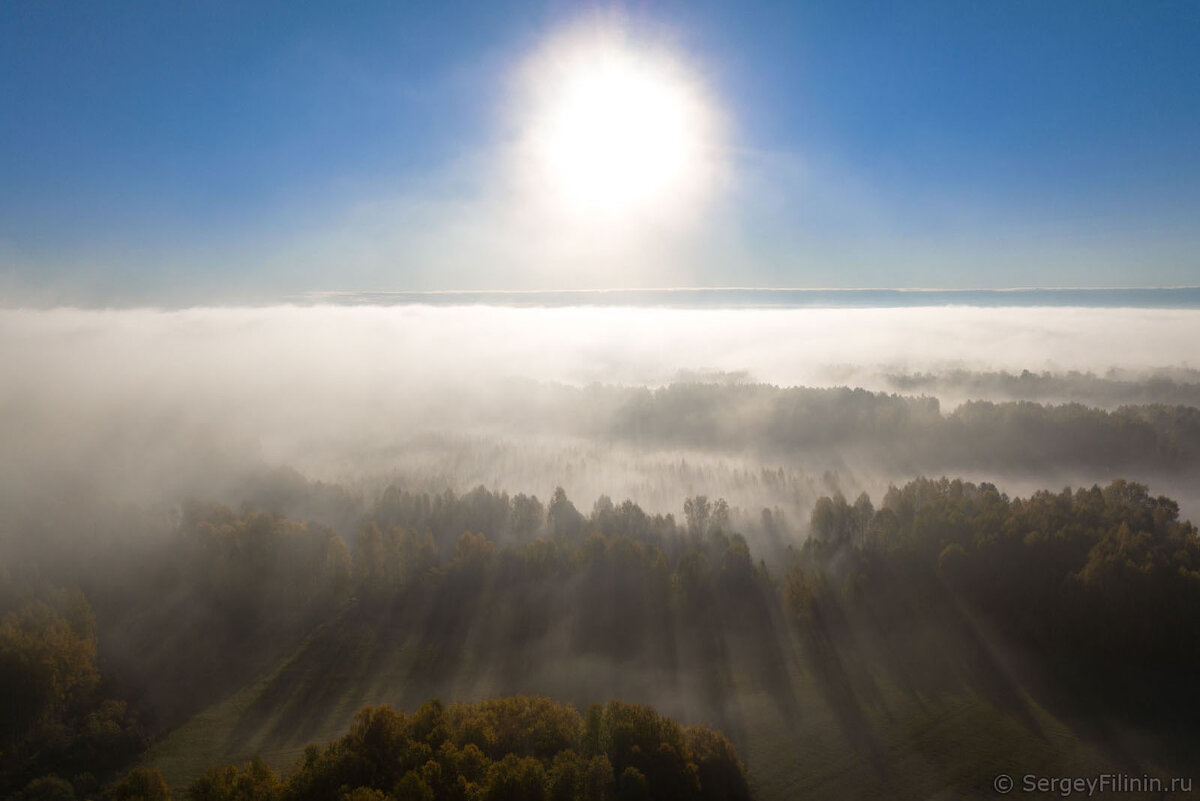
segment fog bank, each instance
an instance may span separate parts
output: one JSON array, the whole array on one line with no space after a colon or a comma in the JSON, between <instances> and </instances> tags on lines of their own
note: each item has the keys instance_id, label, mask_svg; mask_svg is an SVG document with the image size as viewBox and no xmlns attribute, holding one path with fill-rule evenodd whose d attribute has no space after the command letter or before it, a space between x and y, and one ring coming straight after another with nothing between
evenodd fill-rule
<instances>
[{"instance_id":1,"label":"fog bank","mask_svg":"<svg viewBox=\"0 0 1200 801\"><path fill-rule=\"evenodd\" d=\"M573 391L590 384L658 387L674 380L756 381L781 385L848 386L896 392L895 376L951 371L1119 371L1128 380L1166 368L1187 368L1196 363L1200 311L1064 308L732 309L415 306L290 306L180 310L0 310L0 476L13 498L65 491L123 502L175 502L181 494L237 494L242 470L291 465L311 478L345 481L437 475L450 484L484 483L546 495L555 484L576 485L586 507L592 490L629 493L656 506L672 493L645 483L664 464L704 465L702 456L674 451L639 455L611 444L569 438L601 429L611 395ZM777 467L740 457L712 464L716 472ZM843 463L806 464L808 470L853 472ZM937 393L936 381L907 391ZM678 490L715 491L693 481Z\"/></svg>"}]
</instances>

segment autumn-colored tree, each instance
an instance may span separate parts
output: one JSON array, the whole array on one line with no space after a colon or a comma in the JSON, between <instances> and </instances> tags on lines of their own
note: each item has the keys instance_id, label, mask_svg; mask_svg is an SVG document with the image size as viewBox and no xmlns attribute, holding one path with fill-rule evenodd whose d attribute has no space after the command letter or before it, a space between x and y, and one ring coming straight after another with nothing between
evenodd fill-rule
<instances>
[{"instance_id":1,"label":"autumn-colored tree","mask_svg":"<svg viewBox=\"0 0 1200 801\"><path fill-rule=\"evenodd\" d=\"M161 774L155 769L140 767L133 769L114 785L111 791L111 801L170 801L171 795ZM253 796L246 796L247 801Z\"/></svg>"},{"instance_id":2,"label":"autumn-colored tree","mask_svg":"<svg viewBox=\"0 0 1200 801\"><path fill-rule=\"evenodd\" d=\"M188 796L191 801L275 801L280 798L283 786L279 778L263 761L257 759L241 766L212 767L196 780L189 789Z\"/></svg>"}]
</instances>

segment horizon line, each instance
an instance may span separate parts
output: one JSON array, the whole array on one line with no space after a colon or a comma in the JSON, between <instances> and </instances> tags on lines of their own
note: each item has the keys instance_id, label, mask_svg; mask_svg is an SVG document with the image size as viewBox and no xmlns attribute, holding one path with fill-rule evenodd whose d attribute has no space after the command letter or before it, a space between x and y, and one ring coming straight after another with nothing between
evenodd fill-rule
<instances>
[{"instance_id":1,"label":"horizon line","mask_svg":"<svg viewBox=\"0 0 1200 801\"><path fill-rule=\"evenodd\" d=\"M575 294L628 292L708 292L731 291L788 292L1015 292L1042 291L1161 291L1200 290L1200 285L1183 285L1143 286L1024 286L973 288L951 287L904 287L900 286L852 287L825 286L821 287L759 286L692 286L573 288L499 289L495 288L445 289L346 289L310 290L293 294L302 296L315 295L388 294L423 295L492 294L504 294L521 295L550 293Z\"/></svg>"}]
</instances>

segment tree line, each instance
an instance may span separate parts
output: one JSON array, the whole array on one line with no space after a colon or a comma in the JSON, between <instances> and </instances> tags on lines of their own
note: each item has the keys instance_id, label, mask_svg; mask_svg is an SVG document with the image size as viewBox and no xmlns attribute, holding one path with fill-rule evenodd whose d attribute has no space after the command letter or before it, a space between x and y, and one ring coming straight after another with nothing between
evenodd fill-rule
<instances>
[{"instance_id":1,"label":"tree line","mask_svg":"<svg viewBox=\"0 0 1200 801\"><path fill-rule=\"evenodd\" d=\"M427 701L409 715L386 706L361 709L344 736L326 745L309 745L292 773L283 779L259 759L240 765L212 766L191 784L185 796L192 801L466 801L642 801L668 798L683 801L748 801L750 796L744 767L729 740L707 726L683 727L647 706L617 702L589 705L584 714L543 697L513 696L470 704ZM135 768L113 784L106 795L113 801L169 801L171 794L160 774L153 769ZM53 775L33 781L16 797L22 801L70 801L76 797L71 784Z\"/></svg>"},{"instance_id":2,"label":"tree line","mask_svg":"<svg viewBox=\"0 0 1200 801\"><path fill-rule=\"evenodd\" d=\"M1126 405L1149 405L1158 404L1200 407L1200 371L1186 368L1175 368L1168 370L1158 370L1148 375L1130 376L1114 371L1101 375L1076 371L1057 373L1046 371L1039 372L977 371L959 369L925 373L892 373L884 376L885 381L897 391L905 393L948 394L979 399L1036 401L1042 403L1074 402L1110 408Z\"/></svg>"},{"instance_id":3,"label":"tree line","mask_svg":"<svg viewBox=\"0 0 1200 801\"><path fill-rule=\"evenodd\" d=\"M1130 481L1011 499L992 485L919 478L887 492L877 508L869 497L823 496L813 508L807 540L793 549L790 567L774 573L734 529L727 503L697 495L686 499L679 519L601 497L585 515L560 489L547 501L480 488L462 495L388 490L379 496L348 543L332 529L253 509L189 502L173 535L129 557L125 569L92 577L82 592L20 588L9 578L0 590L0 686L14 713L4 717L1 792L11 793L53 772L82 794L105 783L145 745L145 734L165 731L295 654L239 719L238 729L294 738L336 714L336 683L372 679L371 665L387 664L398 708L410 709L484 670L498 687L545 692L583 708L596 697L661 697L717 726L738 743L747 723L738 713L736 683L762 689L785 717L802 714L794 676L808 674L837 711L838 726L856 749L877 753L864 710L884 679L919 697L967 688L1000 707L1028 717L1028 695L1107 743L1114 726L1135 727L1153 741L1155 756L1192 765L1200 649L1191 634L1200 622L1200 543L1174 502ZM644 768L609 754L616 790L630 763L650 781ZM550 786L555 760L542 760L541 774ZM600 752L571 748L587 765Z\"/></svg>"},{"instance_id":4,"label":"tree line","mask_svg":"<svg viewBox=\"0 0 1200 801\"><path fill-rule=\"evenodd\" d=\"M656 390L629 390L629 396L613 414L605 436L639 444L728 451L752 450L776 456L799 455L810 452L866 455L891 467L922 471L971 468L1022 470L1037 475L1050 466L1082 468L1120 473L1130 470L1190 470L1200 466L1200 409L1193 406L1160 404L1124 405L1111 411L1074 403L1056 405L1022 401L969 401L943 415L937 398L905 396L844 388L782 388L769 385L676 384Z\"/></svg>"}]
</instances>

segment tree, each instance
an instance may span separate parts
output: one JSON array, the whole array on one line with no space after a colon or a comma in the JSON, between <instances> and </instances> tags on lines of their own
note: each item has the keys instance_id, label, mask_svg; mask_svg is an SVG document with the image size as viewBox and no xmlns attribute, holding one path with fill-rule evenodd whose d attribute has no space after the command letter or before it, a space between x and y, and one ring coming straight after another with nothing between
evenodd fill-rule
<instances>
[{"instance_id":1,"label":"tree","mask_svg":"<svg viewBox=\"0 0 1200 801\"><path fill-rule=\"evenodd\" d=\"M240 767L236 766L212 767L194 782L188 792L190 801L276 801L280 798L283 788L278 776L261 760L257 759Z\"/></svg>"},{"instance_id":2,"label":"tree","mask_svg":"<svg viewBox=\"0 0 1200 801\"><path fill-rule=\"evenodd\" d=\"M547 510L547 524L552 536L573 539L578 538L582 533L584 518L569 499L561 486L556 488Z\"/></svg>"},{"instance_id":3,"label":"tree","mask_svg":"<svg viewBox=\"0 0 1200 801\"><path fill-rule=\"evenodd\" d=\"M6 711L0 723L0 733L6 746L14 747L33 738L36 730L61 721L71 704L84 698L96 688L99 678L95 663L95 641L92 633L90 611L76 615L72 622L41 601L30 601L0 620L0 685L6 696ZM78 594L77 601L87 602Z\"/></svg>"},{"instance_id":4,"label":"tree","mask_svg":"<svg viewBox=\"0 0 1200 801\"><path fill-rule=\"evenodd\" d=\"M340 801L392 801L393 797L389 795L381 790L365 787L359 787L355 789L347 792L342 795ZM428 797L432 800L432 794Z\"/></svg>"},{"instance_id":5,"label":"tree","mask_svg":"<svg viewBox=\"0 0 1200 801\"><path fill-rule=\"evenodd\" d=\"M724 498L718 498L716 502L712 506L709 526L712 530L724 532L729 532L731 528L731 513L729 505Z\"/></svg>"},{"instance_id":6,"label":"tree","mask_svg":"<svg viewBox=\"0 0 1200 801\"><path fill-rule=\"evenodd\" d=\"M703 536L708 530L712 508L707 496L701 495L685 499L684 512L689 534L696 537Z\"/></svg>"},{"instance_id":7,"label":"tree","mask_svg":"<svg viewBox=\"0 0 1200 801\"><path fill-rule=\"evenodd\" d=\"M595 756L589 761L584 779L584 788L583 797L584 801L612 801L616 784L612 765L606 754L600 754Z\"/></svg>"},{"instance_id":8,"label":"tree","mask_svg":"<svg viewBox=\"0 0 1200 801\"><path fill-rule=\"evenodd\" d=\"M531 757L520 757L515 754L508 754L503 759L493 763L488 771L484 793L484 801L543 801L546 796L547 776L540 761Z\"/></svg>"},{"instance_id":9,"label":"tree","mask_svg":"<svg viewBox=\"0 0 1200 801\"><path fill-rule=\"evenodd\" d=\"M111 795L112 801L169 801L171 797L170 793L161 774L157 770L141 767L132 770L113 786Z\"/></svg>"},{"instance_id":10,"label":"tree","mask_svg":"<svg viewBox=\"0 0 1200 801\"><path fill-rule=\"evenodd\" d=\"M574 750L567 749L562 751L554 757L548 779L548 801L576 801L583 791L585 766L583 761Z\"/></svg>"},{"instance_id":11,"label":"tree","mask_svg":"<svg viewBox=\"0 0 1200 801\"><path fill-rule=\"evenodd\" d=\"M487 566L495 552L495 547L484 534L473 534L467 531L459 539L455 547L453 567L473 573L480 572Z\"/></svg>"},{"instance_id":12,"label":"tree","mask_svg":"<svg viewBox=\"0 0 1200 801\"><path fill-rule=\"evenodd\" d=\"M541 528L545 518L545 511L542 504L536 496L530 496L523 494L516 494L511 500L511 509L509 517L509 528L511 532L519 537L530 537L536 535Z\"/></svg>"},{"instance_id":13,"label":"tree","mask_svg":"<svg viewBox=\"0 0 1200 801\"><path fill-rule=\"evenodd\" d=\"M400 801L434 801L435 793L428 783L426 783L417 770L409 770L395 785L394 796Z\"/></svg>"},{"instance_id":14,"label":"tree","mask_svg":"<svg viewBox=\"0 0 1200 801\"><path fill-rule=\"evenodd\" d=\"M76 795L71 784L58 776L52 774L33 780L26 785L23 792L12 796L12 801L75 801Z\"/></svg>"},{"instance_id":15,"label":"tree","mask_svg":"<svg viewBox=\"0 0 1200 801\"><path fill-rule=\"evenodd\" d=\"M646 777L635 767L629 766L622 772L618 784L618 801L650 801L651 797L650 790Z\"/></svg>"}]
</instances>

